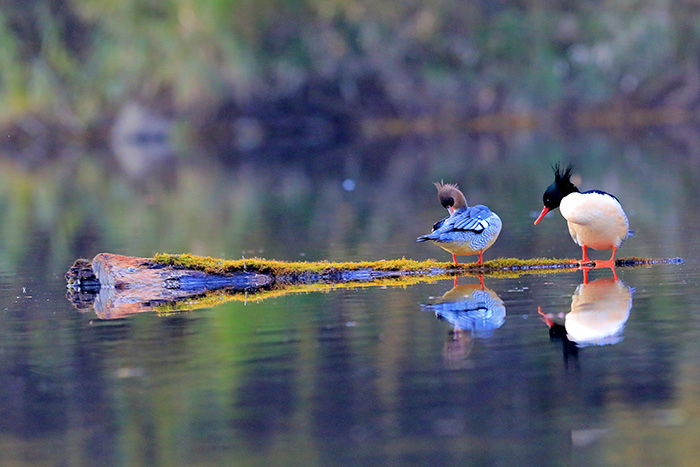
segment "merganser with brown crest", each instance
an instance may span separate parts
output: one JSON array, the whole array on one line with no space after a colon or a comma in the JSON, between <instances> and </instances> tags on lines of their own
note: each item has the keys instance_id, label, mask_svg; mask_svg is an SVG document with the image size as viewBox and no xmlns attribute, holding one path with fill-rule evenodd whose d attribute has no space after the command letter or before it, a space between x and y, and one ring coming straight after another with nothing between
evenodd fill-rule
<instances>
[{"instance_id":1,"label":"merganser with brown crest","mask_svg":"<svg viewBox=\"0 0 700 467\"><path fill-rule=\"evenodd\" d=\"M555 177L555 181L549 186L543 195L544 208L534 223L536 225L549 211L559 207L562 215L567 221L570 234L572 238L582 249L582 263L592 262L587 256L587 247L599 250L612 249L612 254L609 261L604 261L612 267L614 263L616 250L628 236L631 236L628 219L619 201L615 196L600 190L581 192L571 181L572 166L568 166L563 172L557 163L553 168Z\"/></svg>"},{"instance_id":2,"label":"merganser with brown crest","mask_svg":"<svg viewBox=\"0 0 700 467\"><path fill-rule=\"evenodd\" d=\"M500 233L502 226L502 222L498 215L485 206L479 205L469 207L465 197L456 184L446 184L441 182L435 184L441 205L449 211L449 215L435 224L430 234L418 237L417 242L432 241L442 248L453 254L454 265L458 265L456 255L466 255L479 254L479 259L476 264L483 264L483 251L493 245Z\"/></svg>"}]
</instances>

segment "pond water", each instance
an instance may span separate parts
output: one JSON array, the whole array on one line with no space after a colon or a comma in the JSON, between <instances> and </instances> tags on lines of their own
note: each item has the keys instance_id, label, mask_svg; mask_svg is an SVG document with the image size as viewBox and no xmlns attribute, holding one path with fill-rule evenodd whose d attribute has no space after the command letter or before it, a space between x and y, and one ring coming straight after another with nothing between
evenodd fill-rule
<instances>
[{"instance_id":1,"label":"pond water","mask_svg":"<svg viewBox=\"0 0 700 467\"><path fill-rule=\"evenodd\" d=\"M224 167L202 156L176 158L169 173L142 178L124 172L109 154L81 154L30 167L2 158L0 198L0 465L135 465L390 464L427 463L515 465L685 465L696 458L700 424L700 320L695 299L699 282L700 217L696 206L698 159L655 137L630 142L592 134L564 140L532 135L504 140L458 138L413 141L372 150L372 144L282 161L248 158ZM618 282L609 269L592 270L585 285L581 271L484 279L484 290L476 277L427 281L404 287L357 287L234 302L183 313L142 313L107 321L89 310L77 310L67 298L63 275L73 260L103 251L147 257L159 251L186 252L231 258L257 256L286 260L412 258L449 260L449 255L433 245L414 243L442 214L431 182L441 179L460 183L471 203L485 203L502 216L505 230L484 257L579 256L558 212L532 226L551 173L548 163L561 159L576 162L583 189L600 188L616 194L625 207L636 235L619 250L619 256L683 257L684 263L617 269ZM591 252L592 258L606 258L609 252Z\"/></svg>"}]
</instances>

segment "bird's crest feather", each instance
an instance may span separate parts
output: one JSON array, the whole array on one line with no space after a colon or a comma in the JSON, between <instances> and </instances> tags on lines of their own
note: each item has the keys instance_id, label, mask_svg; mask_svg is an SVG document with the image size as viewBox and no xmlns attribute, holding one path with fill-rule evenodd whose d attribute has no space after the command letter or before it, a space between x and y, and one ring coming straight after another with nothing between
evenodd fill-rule
<instances>
[{"instance_id":1,"label":"bird's crest feather","mask_svg":"<svg viewBox=\"0 0 700 467\"><path fill-rule=\"evenodd\" d=\"M442 180L439 182L434 182L434 184L439 191L442 188L453 188L458 190L459 188L457 184L447 183L446 183Z\"/></svg>"},{"instance_id":2,"label":"bird's crest feather","mask_svg":"<svg viewBox=\"0 0 700 467\"><path fill-rule=\"evenodd\" d=\"M557 184L566 183L570 183L570 181L573 169L573 166L570 164L563 170L559 162L556 162L552 167L555 177L555 181Z\"/></svg>"},{"instance_id":3,"label":"bird's crest feather","mask_svg":"<svg viewBox=\"0 0 700 467\"><path fill-rule=\"evenodd\" d=\"M441 204L445 208L449 208L451 207L455 209L466 208L468 207L464 194L460 191L457 184L444 183L444 181L434 183L438 192L438 198Z\"/></svg>"},{"instance_id":4,"label":"bird's crest feather","mask_svg":"<svg viewBox=\"0 0 700 467\"><path fill-rule=\"evenodd\" d=\"M571 173L574 169L574 166L570 164L564 169L561 168L561 164L558 162L551 167L554 172L554 179L558 183L565 182L571 182Z\"/></svg>"}]
</instances>

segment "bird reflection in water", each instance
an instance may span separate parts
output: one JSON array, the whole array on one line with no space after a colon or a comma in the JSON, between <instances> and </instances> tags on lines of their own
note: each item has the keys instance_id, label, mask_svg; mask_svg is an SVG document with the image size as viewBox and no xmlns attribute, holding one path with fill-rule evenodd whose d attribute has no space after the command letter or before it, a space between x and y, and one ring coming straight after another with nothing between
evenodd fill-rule
<instances>
[{"instance_id":1,"label":"bird reflection in water","mask_svg":"<svg viewBox=\"0 0 700 467\"><path fill-rule=\"evenodd\" d=\"M448 334L443 351L447 363L452 367L464 367L466 358L470 352L473 344L473 338L487 338L493 336L493 331L504 324L506 313L504 303L493 290L484 287L482 277L480 277L480 284L456 285L442 296L433 303L421 305L421 309L434 312L438 319L447 321L454 327Z\"/></svg>"},{"instance_id":2,"label":"bird reflection in water","mask_svg":"<svg viewBox=\"0 0 700 467\"><path fill-rule=\"evenodd\" d=\"M563 344L564 360L567 366L570 358L577 359L579 348L591 346L613 345L623 340L623 329L629 317L632 304L632 297L633 289L625 285L615 274L613 278L601 278L588 282L587 271L584 271L584 282L578 286L572 297L571 311L564 316L564 324L555 323L555 314L543 312L538 306L538 312L548 326L551 340L561 340Z\"/></svg>"}]
</instances>

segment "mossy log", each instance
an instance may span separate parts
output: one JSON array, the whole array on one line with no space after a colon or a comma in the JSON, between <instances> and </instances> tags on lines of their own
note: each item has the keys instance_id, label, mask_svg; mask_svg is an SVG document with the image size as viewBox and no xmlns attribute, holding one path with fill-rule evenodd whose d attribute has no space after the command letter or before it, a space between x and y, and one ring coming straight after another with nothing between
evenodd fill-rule
<instances>
[{"instance_id":1,"label":"mossy log","mask_svg":"<svg viewBox=\"0 0 700 467\"><path fill-rule=\"evenodd\" d=\"M370 285L406 285L417 282L432 281L452 276L479 276L514 277L530 273L544 273L571 270L579 267L577 260L540 258L530 259L505 258L487 261L482 265L469 263L456 266L448 262L418 261L408 259L353 262L289 262L258 259L225 260L186 254L177 255L157 254L152 259L100 253L92 261L81 259L76 261L66 274L70 298L79 309L91 307L104 319L142 311L173 309L183 309L181 301L197 299L199 306L210 306L211 291L224 291L227 298L218 293L214 300L219 303L224 299L237 298L247 300L249 295L263 297L285 293L303 292L331 287ZM616 267L623 267L682 262L682 259L623 258L616 261Z\"/></svg>"}]
</instances>

